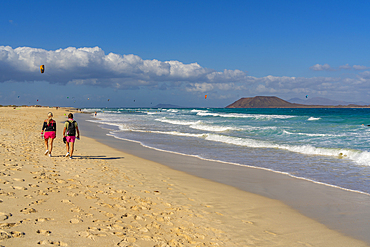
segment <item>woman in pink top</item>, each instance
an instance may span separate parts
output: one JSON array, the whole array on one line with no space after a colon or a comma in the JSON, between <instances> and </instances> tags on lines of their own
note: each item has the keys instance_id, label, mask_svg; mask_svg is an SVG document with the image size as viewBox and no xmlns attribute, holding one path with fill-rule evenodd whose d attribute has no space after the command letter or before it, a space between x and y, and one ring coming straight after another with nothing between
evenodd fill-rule
<instances>
[{"instance_id":1,"label":"woman in pink top","mask_svg":"<svg viewBox=\"0 0 370 247\"><path fill-rule=\"evenodd\" d=\"M50 158L53 147L53 142L56 137L56 122L52 119L53 115L50 111L48 114L48 119L44 120L44 121L41 134L43 135L45 142L46 149L45 154L45 155L49 155ZM49 138L50 140L50 149L49 146ZM44 132L45 129L45 134Z\"/></svg>"}]
</instances>

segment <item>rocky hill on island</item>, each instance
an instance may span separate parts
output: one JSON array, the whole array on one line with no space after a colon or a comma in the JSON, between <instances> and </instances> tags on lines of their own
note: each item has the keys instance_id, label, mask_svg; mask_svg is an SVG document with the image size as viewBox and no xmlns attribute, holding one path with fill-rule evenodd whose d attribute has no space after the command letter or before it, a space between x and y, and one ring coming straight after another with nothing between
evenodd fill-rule
<instances>
[{"instance_id":1,"label":"rocky hill on island","mask_svg":"<svg viewBox=\"0 0 370 247\"><path fill-rule=\"evenodd\" d=\"M292 103L289 102L281 99L275 96L256 96L254 97L246 98L242 98L227 106L226 108L329 108L351 108L368 107L370 106L356 105L351 104L349 105L330 106L326 105L307 105Z\"/></svg>"}]
</instances>

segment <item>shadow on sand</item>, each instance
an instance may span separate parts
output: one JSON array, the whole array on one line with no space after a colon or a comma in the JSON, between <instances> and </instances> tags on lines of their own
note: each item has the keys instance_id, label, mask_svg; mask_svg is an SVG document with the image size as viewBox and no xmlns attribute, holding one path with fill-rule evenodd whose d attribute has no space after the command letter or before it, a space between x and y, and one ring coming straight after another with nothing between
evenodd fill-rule
<instances>
[{"instance_id":1,"label":"shadow on sand","mask_svg":"<svg viewBox=\"0 0 370 247\"><path fill-rule=\"evenodd\" d=\"M124 159L124 157L109 157L101 155L102 156L83 156L73 155L73 159L96 159L107 160ZM63 155L57 155L56 156L52 156L52 157L65 158L69 158Z\"/></svg>"}]
</instances>

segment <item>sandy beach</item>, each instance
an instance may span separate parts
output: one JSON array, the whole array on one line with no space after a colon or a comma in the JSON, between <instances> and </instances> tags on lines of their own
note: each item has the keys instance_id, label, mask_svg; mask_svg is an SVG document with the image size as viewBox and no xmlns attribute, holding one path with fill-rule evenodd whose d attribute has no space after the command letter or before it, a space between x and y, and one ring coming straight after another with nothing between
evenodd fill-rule
<instances>
[{"instance_id":1,"label":"sandy beach","mask_svg":"<svg viewBox=\"0 0 370 247\"><path fill-rule=\"evenodd\" d=\"M77 141L73 160L65 157L66 149L62 139L62 130L68 109L19 107L15 109L11 107L1 107L1 142L0 155L1 159L0 184L0 246L171 246L367 246L366 243L344 235L330 229L324 225L301 214L282 202L240 190L234 187L193 176L152 161L119 151L84 135L85 130L81 129L81 140ZM50 111L54 113L54 118L57 122L57 136L51 158L45 155L44 141L40 136L42 123Z\"/></svg>"}]
</instances>

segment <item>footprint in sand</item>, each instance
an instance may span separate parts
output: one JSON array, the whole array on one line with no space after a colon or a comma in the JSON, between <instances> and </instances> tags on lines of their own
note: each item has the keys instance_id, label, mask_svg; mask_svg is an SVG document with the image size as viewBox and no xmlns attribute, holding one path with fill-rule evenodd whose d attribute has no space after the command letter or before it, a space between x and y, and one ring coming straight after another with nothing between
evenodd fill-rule
<instances>
[{"instance_id":1,"label":"footprint in sand","mask_svg":"<svg viewBox=\"0 0 370 247\"><path fill-rule=\"evenodd\" d=\"M18 223L0 223L0 229L8 229L12 227L17 226L20 224Z\"/></svg>"},{"instance_id":2,"label":"footprint in sand","mask_svg":"<svg viewBox=\"0 0 370 247\"><path fill-rule=\"evenodd\" d=\"M71 197L74 197L79 195L76 193L71 192L71 193L66 194Z\"/></svg>"},{"instance_id":3,"label":"footprint in sand","mask_svg":"<svg viewBox=\"0 0 370 247\"><path fill-rule=\"evenodd\" d=\"M81 208L77 207L73 208L71 208L70 211L73 212L81 212Z\"/></svg>"},{"instance_id":4,"label":"footprint in sand","mask_svg":"<svg viewBox=\"0 0 370 247\"><path fill-rule=\"evenodd\" d=\"M12 186L13 189L22 190L27 190L27 188L26 187L18 186Z\"/></svg>"},{"instance_id":5,"label":"footprint in sand","mask_svg":"<svg viewBox=\"0 0 370 247\"><path fill-rule=\"evenodd\" d=\"M24 232L14 231L8 232L0 230L0 240L2 240L12 238L17 238L22 237L26 234Z\"/></svg>"},{"instance_id":6,"label":"footprint in sand","mask_svg":"<svg viewBox=\"0 0 370 247\"><path fill-rule=\"evenodd\" d=\"M72 204L72 202L71 201L67 199L63 199L61 202L68 204Z\"/></svg>"},{"instance_id":7,"label":"footprint in sand","mask_svg":"<svg viewBox=\"0 0 370 247\"><path fill-rule=\"evenodd\" d=\"M85 231L80 231L82 232L78 232L79 236L83 237L88 238L95 241L94 234L89 233L91 232Z\"/></svg>"},{"instance_id":8,"label":"footprint in sand","mask_svg":"<svg viewBox=\"0 0 370 247\"><path fill-rule=\"evenodd\" d=\"M49 235L51 234L51 231L45 230L37 230L36 233L48 236Z\"/></svg>"},{"instance_id":9,"label":"footprint in sand","mask_svg":"<svg viewBox=\"0 0 370 247\"><path fill-rule=\"evenodd\" d=\"M70 223L75 224L80 223L78 222L83 221L76 218L74 218L70 220Z\"/></svg>"},{"instance_id":10,"label":"footprint in sand","mask_svg":"<svg viewBox=\"0 0 370 247\"><path fill-rule=\"evenodd\" d=\"M42 241L38 241L37 244L42 245L48 245L63 246L68 246L68 244L60 241L56 241L44 240L40 240Z\"/></svg>"},{"instance_id":11,"label":"footprint in sand","mask_svg":"<svg viewBox=\"0 0 370 247\"><path fill-rule=\"evenodd\" d=\"M10 213L8 213L0 212L0 219L1 221L6 220L11 216L13 215Z\"/></svg>"},{"instance_id":12,"label":"footprint in sand","mask_svg":"<svg viewBox=\"0 0 370 247\"><path fill-rule=\"evenodd\" d=\"M48 195L48 193L47 193L42 190L36 190L38 191L34 191L32 192L38 195Z\"/></svg>"},{"instance_id":13,"label":"footprint in sand","mask_svg":"<svg viewBox=\"0 0 370 247\"><path fill-rule=\"evenodd\" d=\"M46 201L47 200L41 199L40 200L36 200L36 201L30 203L29 206L42 204L42 203Z\"/></svg>"},{"instance_id":14,"label":"footprint in sand","mask_svg":"<svg viewBox=\"0 0 370 247\"><path fill-rule=\"evenodd\" d=\"M38 212L37 211L37 210L33 208L25 208L19 211L23 213L25 214L29 214Z\"/></svg>"},{"instance_id":15,"label":"footprint in sand","mask_svg":"<svg viewBox=\"0 0 370 247\"><path fill-rule=\"evenodd\" d=\"M43 222L53 220L52 218L38 218L34 220L38 222Z\"/></svg>"}]
</instances>

